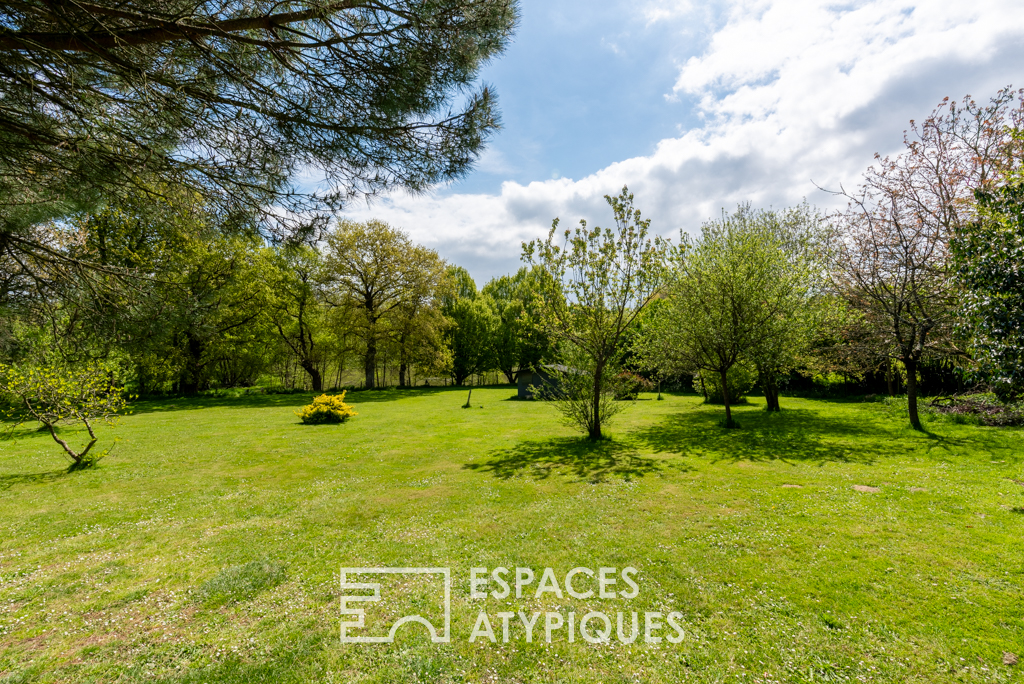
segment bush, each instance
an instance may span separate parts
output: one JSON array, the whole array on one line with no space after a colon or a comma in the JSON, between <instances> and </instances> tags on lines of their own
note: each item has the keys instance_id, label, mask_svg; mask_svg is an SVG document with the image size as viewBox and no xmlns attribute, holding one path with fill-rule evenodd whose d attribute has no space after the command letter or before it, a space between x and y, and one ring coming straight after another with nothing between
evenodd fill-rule
<instances>
[{"instance_id":1,"label":"bush","mask_svg":"<svg viewBox=\"0 0 1024 684\"><path fill-rule=\"evenodd\" d=\"M727 376L730 404L739 404L745 400L745 396L754 386L757 380L757 373L753 368L741 363L736 363L728 372ZM719 374L701 370L694 378L693 384L696 392L703 393L701 382L702 377L707 393L706 403L713 404L723 404L720 379Z\"/></svg>"},{"instance_id":2,"label":"bush","mask_svg":"<svg viewBox=\"0 0 1024 684\"><path fill-rule=\"evenodd\" d=\"M1016 404L1002 402L997 396L980 393L976 394L935 398L924 407L924 412L937 414L945 417L948 421L960 424L971 424L995 427L1017 426L1024 425L1024 401Z\"/></svg>"},{"instance_id":3,"label":"bush","mask_svg":"<svg viewBox=\"0 0 1024 684\"><path fill-rule=\"evenodd\" d=\"M338 395L331 395L323 394L315 398L312 403L295 412L303 424L309 424L344 423L349 417L357 415L350 405L344 403L345 391Z\"/></svg>"},{"instance_id":4,"label":"bush","mask_svg":"<svg viewBox=\"0 0 1024 684\"><path fill-rule=\"evenodd\" d=\"M640 392L648 392L653 391L654 387L652 382L643 377L631 372L623 372L616 375L616 380L614 398L617 400L636 400Z\"/></svg>"}]
</instances>

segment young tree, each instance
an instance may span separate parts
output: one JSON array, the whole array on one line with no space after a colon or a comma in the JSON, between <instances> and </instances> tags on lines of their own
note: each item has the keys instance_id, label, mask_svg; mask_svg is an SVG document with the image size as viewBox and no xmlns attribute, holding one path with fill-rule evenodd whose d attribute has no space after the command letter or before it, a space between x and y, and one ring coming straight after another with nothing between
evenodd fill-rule
<instances>
[{"instance_id":1,"label":"young tree","mask_svg":"<svg viewBox=\"0 0 1024 684\"><path fill-rule=\"evenodd\" d=\"M435 251L414 244L404 232L381 221L371 220L365 223L341 221L335 230L326 236L325 269L329 304L350 309L356 314L356 324L363 343L365 388L375 388L379 348L388 339L396 318L418 298L422 298L442 264Z\"/></svg>"},{"instance_id":2,"label":"young tree","mask_svg":"<svg viewBox=\"0 0 1024 684\"><path fill-rule=\"evenodd\" d=\"M559 220L555 219L547 238L523 244L523 260L533 266L539 266L549 277L541 280L542 288L537 294L542 309L544 329L559 346L568 368L558 378L563 389L559 406L567 421L586 432L590 439L602 439L602 425L622 406L613 404L614 380L626 330L658 291L662 281L667 244L659 237L648 239L649 223L633 205L633 196L625 186L617 197L604 196L614 214L615 229L589 228L583 219L574 231L565 230L563 245L555 244Z\"/></svg>"},{"instance_id":3,"label":"young tree","mask_svg":"<svg viewBox=\"0 0 1024 684\"><path fill-rule=\"evenodd\" d=\"M995 190L978 192L979 218L963 227L952 241L952 252L955 271L965 295L963 326L969 338L969 351L975 363L978 375L992 385L995 392L1005 402L1024 396L1024 181L1017 179Z\"/></svg>"},{"instance_id":4,"label":"young tree","mask_svg":"<svg viewBox=\"0 0 1024 684\"><path fill-rule=\"evenodd\" d=\"M90 453L99 438L95 433L95 424L101 421L113 426L116 417L126 408L125 396L112 383L109 369L95 364L70 367L63 365L45 365L22 367L0 364L0 390L16 398L16 404L9 417L16 419L12 429L27 420L36 420L44 426L71 462L71 470L93 465L99 459ZM58 426L83 424L90 438L85 447L77 452L57 431Z\"/></svg>"},{"instance_id":5,"label":"young tree","mask_svg":"<svg viewBox=\"0 0 1024 684\"><path fill-rule=\"evenodd\" d=\"M769 212L753 212L748 205L741 205L735 213L703 224L701 237L694 243L684 232L680 245L673 253L673 264L666 289L666 303L655 311L642 345L647 363L676 372L708 371L719 376L726 417L725 427L736 427L732 417L728 373L744 356L760 350L766 374L779 370L782 365L780 329L798 306L801 298L801 278L791 278L789 258L774 215Z\"/></svg>"},{"instance_id":6,"label":"young tree","mask_svg":"<svg viewBox=\"0 0 1024 684\"><path fill-rule=\"evenodd\" d=\"M470 376L490 370L493 366L491 341L498 323L488 298L478 294L474 280L463 267L451 266L447 269L444 293L441 299L441 310L450 322L446 335L451 354L451 373L454 384L462 385Z\"/></svg>"},{"instance_id":7,"label":"young tree","mask_svg":"<svg viewBox=\"0 0 1024 684\"><path fill-rule=\"evenodd\" d=\"M520 372L538 367L542 361L552 356L551 345L543 329L535 293L543 290L545 274L540 268L527 269L523 267L513 276L503 276L490 280L481 292L488 297L497 318L496 326L491 343L495 366L504 373L509 383L515 383Z\"/></svg>"},{"instance_id":8,"label":"young tree","mask_svg":"<svg viewBox=\"0 0 1024 684\"><path fill-rule=\"evenodd\" d=\"M1021 129L1024 124L1024 94L1007 90L1001 91L984 107L965 97L963 106L943 102L920 127L912 122L911 135L905 135L905 151L894 159L877 157L878 165L867 171L864 183L856 194L843 193L851 202L839 221L840 234L834 247L833 281L850 305L861 312L870 330L873 347L904 364L907 377L908 417L913 429L922 429L918 411L918 368L927 355L954 356L961 354L953 337L958 295L950 263L949 244L954 236L976 217L974 191L990 189L1020 157Z\"/></svg>"}]
</instances>

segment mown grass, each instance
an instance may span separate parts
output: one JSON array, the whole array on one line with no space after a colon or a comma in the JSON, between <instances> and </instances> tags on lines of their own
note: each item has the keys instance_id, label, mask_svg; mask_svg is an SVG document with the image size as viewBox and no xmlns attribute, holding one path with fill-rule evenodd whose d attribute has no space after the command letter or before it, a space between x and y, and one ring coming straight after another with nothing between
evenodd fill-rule
<instances>
[{"instance_id":1,"label":"mown grass","mask_svg":"<svg viewBox=\"0 0 1024 684\"><path fill-rule=\"evenodd\" d=\"M784 399L782 414L766 414L758 397L735 411L743 429L722 430L720 407L702 406L693 395L639 401L612 424L613 439L595 444L580 441L544 403L511 401L512 387L473 389L473 409L463 410L466 391L445 389L349 393L358 416L344 425L302 426L293 413L310 395L274 395L143 402L100 442L120 438L112 454L92 470L66 474L50 436L25 428L0 445L0 682L820 682L1021 682L1020 667L1002 664L1005 651L1024 656L1024 445L1024 430L978 427L931 419L924 434L908 430L895 410L878 403ZM402 631L393 645L340 644L338 575L342 566L441 566L453 568L452 642L434 645L414 630ZM527 642L515 631L509 644L467 641L478 611L588 610L677 610L685 614L682 644ZM468 580L470 567L556 569L636 566L641 593L635 600L470 599ZM407 586L408 600L433 607Z\"/></svg>"}]
</instances>

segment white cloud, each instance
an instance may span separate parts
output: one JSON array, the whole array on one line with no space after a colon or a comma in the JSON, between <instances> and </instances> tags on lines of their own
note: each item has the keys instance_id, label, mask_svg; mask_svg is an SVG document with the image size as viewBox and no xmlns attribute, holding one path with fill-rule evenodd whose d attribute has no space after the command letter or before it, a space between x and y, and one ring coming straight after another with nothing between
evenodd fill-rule
<instances>
[{"instance_id":1,"label":"white cloud","mask_svg":"<svg viewBox=\"0 0 1024 684\"><path fill-rule=\"evenodd\" d=\"M676 20L689 15L694 11L693 4L688 0L651 0L642 7L642 13L648 25L659 22Z\"/></svg>"},{"instance_id":2,"label":"white cloud","mask_svg":"<svg viewBox=\"0 0 1024 684\"><path fill-rule=\"evenodd\" d=\"M855 184L875 152L896 152L909 118L924 118L943 96L986 98L1013 80L1024 57L1024 15L1012 0L897 2L882 0L840 6L832 2L740 0L726 8L724 25L711 36L705 51L682 62L672 95L696 101L703 125L660 142L652 154L619 161L580 180L560 179L521 184L506 181L498 195L437 193L418 197L398 195L349 213L354 218L377 216L406 229L418 240L441 251L443 256L468 266L478 279L516 268L520 241L545 233L555 215L570 224L582 217L602 225L611 218L601 198L628 184L656 231L669 235L698 228L701 221L744 200L779 206L806 198L823 206L834 200L816 190L813 181L827 187ZM660 2L645 9L647 21L670 21L691 10L687 2Z\"/></svg>"}]
</instances>

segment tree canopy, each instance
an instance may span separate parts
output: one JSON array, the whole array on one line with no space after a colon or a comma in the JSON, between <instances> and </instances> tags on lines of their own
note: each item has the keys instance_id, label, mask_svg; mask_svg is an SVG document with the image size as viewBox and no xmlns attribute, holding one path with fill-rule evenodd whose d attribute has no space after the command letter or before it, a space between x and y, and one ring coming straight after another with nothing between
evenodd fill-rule
<instances>
[{"instance_id":1,"label":"tree canopy","mask_svg":"<svg viewBox=\"0 0 1024 684\"><path fill-rule=\"evenodd\" d=\"M481 65L504 49L516 24L516 0L308 0L286 3L250 0L235 3L133 0L62 3L26 0L0 6L0 253L41 241L26 231L44 220L91 208L113 195L161 195L160 184L187 188L214 210L285 220L294 211L336 208L347 199L397 186L418 190L465 174L498 122L493 93L474 84ZM306 192L295 179L312 172L327 180L324 192Z\"/></svg>"}]
</instances>

